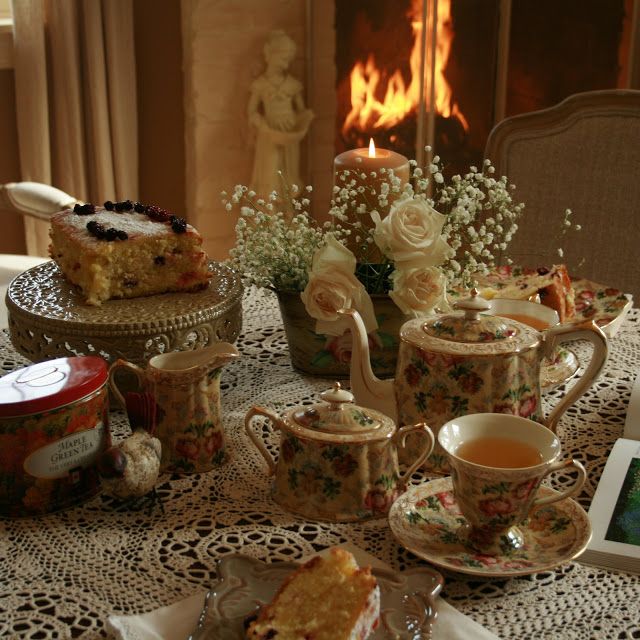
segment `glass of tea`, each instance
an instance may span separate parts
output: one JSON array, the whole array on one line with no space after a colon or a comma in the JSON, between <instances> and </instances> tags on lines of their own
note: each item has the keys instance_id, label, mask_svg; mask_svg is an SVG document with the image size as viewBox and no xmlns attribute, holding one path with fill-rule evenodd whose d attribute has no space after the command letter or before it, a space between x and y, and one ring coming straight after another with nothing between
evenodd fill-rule
<instances>
[{"instance_id":1,"label":"glass of tea","mask_svg":"<svg viewBox=\"0 0 640 640\"><path fill-rule=\"evenodd\" d=\"M460 534L469 546L484 553L498 555L520 547L524 544L523 536L517 525L524 521L533 507L551 503L576 495L584 484L587 474L581 463L573 459L560 459L561 443L555 434L543 425L512 414L478 413L455 418L442 426L438 434L438 440L448 459L452 473L454 497L466 522ZM578 473L576 481L568 488L544 497L536 497L541 481L552 472L574 466Z\"/></svg>"}]
</instances>

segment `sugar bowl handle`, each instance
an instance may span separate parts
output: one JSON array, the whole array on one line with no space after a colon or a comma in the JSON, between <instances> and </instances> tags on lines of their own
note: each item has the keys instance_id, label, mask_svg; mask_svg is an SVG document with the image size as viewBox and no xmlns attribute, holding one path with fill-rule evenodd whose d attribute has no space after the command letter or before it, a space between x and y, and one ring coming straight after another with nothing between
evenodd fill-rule
<instances>
[{"instance_id":1,"label":"sugar bowl handle","mask_svg":"<svg viewBox=\"0 0 640 640\"><path fill-rule=\"evenodd\" d=\"M245 431L268 465L269 471L269 475L273 475L276 470L276 462L266 447L262 437L256 433L252 426L252 421L255 416L262 416L268 418L271 424L276 426L280 423L280 419L276 413L262 406L253 406L247 413L245 417Z\"/></svg>"},{"instance_id":2,"label":"sugar bowl handle","mask_svg":"<svg viewBox=\"0 0 640 640\"><path fill-rule=\"evenodd\" d=\"M424 464L426 460L431 454L433 450L435 442L434 434L426 423L417 423L419 424L404 426L398 429L394 435L394 442L398 448L404 448L407 437L411 434L415 434L426 439L428 442L423 451L399 478L399 486L404 487L411 477L414 472Z\"/></svg>"}]
</instances>

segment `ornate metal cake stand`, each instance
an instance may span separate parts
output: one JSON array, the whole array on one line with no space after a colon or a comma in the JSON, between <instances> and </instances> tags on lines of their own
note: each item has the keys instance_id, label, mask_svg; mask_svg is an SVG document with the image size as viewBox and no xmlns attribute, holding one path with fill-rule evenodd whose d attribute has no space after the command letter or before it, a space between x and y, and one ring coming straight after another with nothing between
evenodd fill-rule
<instances>
[{"instance_id":1,"label":"ornate metal cake stand","mask_svg":"<svg viewBox=\"0 0 640 640\"><path fill-rule=\"evenodd\" d=\"M34 362L59 357L78 355L99 355L111 362L120 357L143 367L149 358L159 353L200 348L217 341L233 342L239 335L242 324L242 285L239 274L216 261L209 264L213 276L208 288L195 293L171 293L139 298L107 301L100 306L87 306L80 293L67 282L53 260L34 267L14 278L7 291L6 297L11 341L18 352Z\"/></svg>"}]
</instances>

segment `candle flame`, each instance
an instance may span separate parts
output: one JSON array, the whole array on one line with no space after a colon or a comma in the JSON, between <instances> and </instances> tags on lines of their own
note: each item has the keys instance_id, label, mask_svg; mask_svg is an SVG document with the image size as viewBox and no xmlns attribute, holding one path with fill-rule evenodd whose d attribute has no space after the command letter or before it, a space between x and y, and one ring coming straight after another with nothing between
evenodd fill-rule
<instances>
[{"instance_id":1,"label":"candle flame","mask_svg":"<svg viewBox=\"0 0 640 640\"><path fill-rule=\"evenodd\" d=\"M368 157L373 158L377 157L376 156L376 149L373 138L370 138L369 148L368 153Z\"/></svg>"}]
</instances>

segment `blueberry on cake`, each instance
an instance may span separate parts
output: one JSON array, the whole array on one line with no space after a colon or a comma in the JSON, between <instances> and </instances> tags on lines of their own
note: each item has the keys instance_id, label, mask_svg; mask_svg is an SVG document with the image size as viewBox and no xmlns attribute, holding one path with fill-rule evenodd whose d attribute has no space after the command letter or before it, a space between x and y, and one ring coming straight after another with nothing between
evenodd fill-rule
<instances>
[{"instance_id":1,"label":"blueberry on cake","mask_svg":"<svg viewBox=\"0 0 640 640\"><path fill-rule=\"evenodd\" d=\"M113 298L131 298L169 292L191 292L207 287L211 275L206 254L202 248L202 236L183 219L161 208L130 201L116 202L106 201L103 207L85 204L54 214L51 219L51 235L50 254L68 281L79 288L87 304L96 305Z\"/></svg>"},{"instance_id":2,"label":"blueberry on cake","mask_svg":"<svg viewBox=\"0 0 640 640\"><path fill-rule=\"evenodd\" d=\"M377 627L380 609L380 590L370 568L359 568L352 554L343 549L333 547L327 557L316 556L287 577L271 602L261 608L256 619L249 624L245 637L250 640L299 640L305 638L316 640L363 640Z\"/></svg>"}]
</instances>

